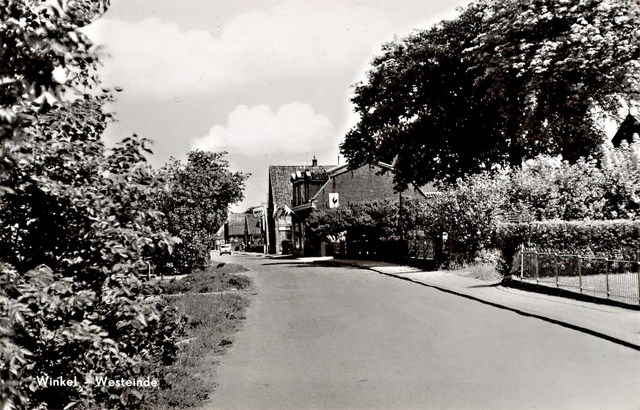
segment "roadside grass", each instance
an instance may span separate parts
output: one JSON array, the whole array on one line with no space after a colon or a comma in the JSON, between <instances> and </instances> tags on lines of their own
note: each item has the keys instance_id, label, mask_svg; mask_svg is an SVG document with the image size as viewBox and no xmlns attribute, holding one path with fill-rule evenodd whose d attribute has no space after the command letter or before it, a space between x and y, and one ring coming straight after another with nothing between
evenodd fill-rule
<instances>
[{"instance_id":1,"label":"roadside grass","mask_svg":"<svg viewBox=\"0 0 640 410\"><path fill-rule=\"evenodd\" d=\"M495 282L500 281L505 277L500 273L499 273L493 264L483 263L475 263L468 266L453 271L451 272L461 276L468 277L485 281L490 281Z\"/></svg>"},{"instance_id":2,"label":"roadside grass","mask_svg":"<svg viewBox=\"0 0 640 410\"><path fill-rule=\"evenodd\" d=\"M247 271L245 267L237 264L229 263L214 263L204 271L200 271L177 278L169 277L163 281L162 285L165 294L169 295L185 293L200 293L215 292L231 290L246 290L251 286L251 282L247 277L236 274Z\"/></svg>"},{"instance_id":3,"label":"roadside grass","mask_svg":"<svg viewBox=\"0 0 640 410\"><path fill-rule=\"evenodd\" d=\"M226 292L236 290L251 290L251 281L247 276L229 274L248 270L242 266L233 264L215 264L204 272L195 273L181 280L171 280L165 283L165 292L175 293L167 298L172 305L176 307L185 324L185 337L180 343L181 350L177 362L167 369L169 386L159 391L158 396L150 408L157 409L179 409L201 405L215 386L215 368L220 357L232 343L234 335L240 328L250 301L247 292ZM202 294L202 292L217 292L225 292Z\"/></svg>"}]
</instances>

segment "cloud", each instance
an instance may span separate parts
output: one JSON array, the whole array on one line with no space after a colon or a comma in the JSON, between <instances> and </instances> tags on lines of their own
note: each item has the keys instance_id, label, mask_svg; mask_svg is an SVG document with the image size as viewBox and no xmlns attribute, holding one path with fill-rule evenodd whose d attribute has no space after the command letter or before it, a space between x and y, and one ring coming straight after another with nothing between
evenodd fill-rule
<instances>
[{"instance_id":1,"label":"cloud","mask_svg":"<svg viewBox=\"0 0 640 410\"><path fill-rule=\"evenodd\" d=\"M192 149L197 149L213 151L227 151L248 156L266 155L274 153L289 154L304 152L311 152L337 146L339 139L329 119L322 115L315 113L313 107L308 104L293 102L281 106L274 112L269 106L263 105L251 106L241 105L235 108L228 116L226 125L216 125L211 128L208 135L195 139L191 145Z\"/></svg>"},{"instance_id":2,"label":"cloud","mask_svg":"<svg viewBox=\"0 0 640 410\"><path fill-rule=\"evenodd\" d=\"M327 79L331 73L356 71L368 62L370 57L392 30L388 18L381 12L373 8L355 3L332 0L305 2L294 0L281 0L266 10L256 10L240 14L229 20L221 29L218 36L203 30L183 30L176 24L151 18L135 22L107 19L100 19L89 27L88 34L96 43L103 44L111 57L104 61L103 77L109 84L122 86L128 92L138 95L169 97L194 92L222 92L237 86L262 82L285 81L289 78Z\"/></svg>"}]
</instances>

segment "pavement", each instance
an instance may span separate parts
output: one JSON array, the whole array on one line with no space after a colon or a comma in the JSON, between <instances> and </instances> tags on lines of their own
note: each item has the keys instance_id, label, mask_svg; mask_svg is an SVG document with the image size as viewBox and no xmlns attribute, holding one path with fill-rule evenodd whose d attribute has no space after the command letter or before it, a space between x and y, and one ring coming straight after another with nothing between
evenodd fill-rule
<instances>
[{"instance_id":1,"label":"pavement","mask_svg":"<svg viewBox=\"0 0 640 410\"><path fill-rule=\"evenodd\" d=\"M466 271L422 271L414 267L378 261L343 259L333 259L332 262L365 268L378 273L411 282L470 299L499 308L508 310L522 315L539 319L579 331L640 351L640 311L626 308L582 301L512 288L501 284L501 280L488 281L470 277ZM320 262L333 258L298 258L306 262Z\"/></svg>"}]
</instances>

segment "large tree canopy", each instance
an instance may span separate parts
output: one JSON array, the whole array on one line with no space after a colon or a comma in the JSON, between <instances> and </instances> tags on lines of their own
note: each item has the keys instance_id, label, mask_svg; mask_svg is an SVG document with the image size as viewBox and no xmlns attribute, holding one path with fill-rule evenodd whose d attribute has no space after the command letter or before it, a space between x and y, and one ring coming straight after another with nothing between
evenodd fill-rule
<instances>
[{"instance_id":1,"label":"large tree canopy","mask_svg":"<svg viewBox=\"0 0 640 410\"><path fill-rule=\"evenodd\" d=\"M376 58L366 80L356 86L353 102L361 120L347 135L341 150L353 166L378 160L395 163L397 167L396 181L401 187L410 182L424 183L435 180L454 180L461 176L490 169L496 164L519 165L522 160L541 154L560 154L571 161L594 152L604 137L596 117L604 113L616 115L622 101L638 101L640 66L640 32L635 23L640 17L638 2L633 0L579 0L575 1L519 0L496 2L482 0L468 6L459 17L384 46L382 55Z\"/></svg>"}]
</instances>

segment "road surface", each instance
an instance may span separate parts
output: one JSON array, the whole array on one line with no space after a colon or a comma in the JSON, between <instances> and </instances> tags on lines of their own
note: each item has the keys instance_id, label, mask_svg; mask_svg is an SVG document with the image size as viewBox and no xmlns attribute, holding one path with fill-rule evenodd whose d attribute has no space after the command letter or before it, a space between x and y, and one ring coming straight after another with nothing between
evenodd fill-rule
<instances>
[{"instance_id":1,"label":"road surface","mask_svg":"<svg viewBox=\"0 0 640 410\"><path fill-rule=\"evenodd\" d=\"M576 331L369 271L350 267L314 266L293 260L269 259L235 255L221 259L242 264L251 269L257 292L252 301L243 328L236 336L234 344L220 362L218 384L204 408L212 409L562 409L640 409L640 352Z\"/></svg>"}]
</instances>

